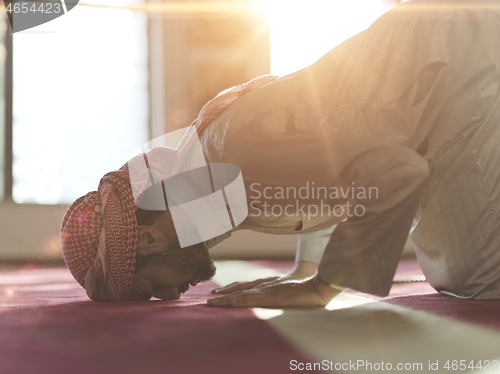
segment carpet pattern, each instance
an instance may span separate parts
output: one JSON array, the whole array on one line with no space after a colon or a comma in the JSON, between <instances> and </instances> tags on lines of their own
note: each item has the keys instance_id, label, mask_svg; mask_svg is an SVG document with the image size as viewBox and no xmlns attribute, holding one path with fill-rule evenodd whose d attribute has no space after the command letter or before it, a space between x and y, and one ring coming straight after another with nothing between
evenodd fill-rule
<instances>
[{"instance_id":1,"label":"carpet pattern","mask_svg":"<svg viewBox=\"0 0 500 374\"><path fill-rule=\"evenodd\" d=\"M425 282L395 284L388 297L380 298L352 291L345 292L345 296L328 309L296 310L287 311L277 310L213 308L206 306L206 300L211 297L210 289L232 280L247 279L285 272L293 266L290 261L219 262L219 275L213 281L193 287L180 300L118 303L92 302L64 267L41 268L31 267L4 269L0 271L0 374L29 373L45 374L52 373L110 374L127 373L260 373L290 373L290 361L306 363L326 359L336 362L362 356L374 360L390 356L408 360L428 361L436 350L432 344L440 347L449 345L451 352L461 352L456 336L448 333L433 336L433 331L453 331L483 340L485 346L476 352L465 346L464 350L473 359L493 358L500 343L500 301L479 301L461 300L438 294ZM403 261L398 268L397 277L422 274L415 261ZM401 350L401 342L411 338L414 349ZM419 354L411 356L411 350Z\"/></svg>"}]
</instances>

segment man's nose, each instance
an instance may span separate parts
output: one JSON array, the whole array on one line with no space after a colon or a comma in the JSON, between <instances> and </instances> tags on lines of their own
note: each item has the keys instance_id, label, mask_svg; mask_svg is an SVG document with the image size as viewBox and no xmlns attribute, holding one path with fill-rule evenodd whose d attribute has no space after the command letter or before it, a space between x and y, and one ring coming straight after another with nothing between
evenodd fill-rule
<instances>
[{"instance_id":1,"label":"man's nose","mask_svg":"<svg viewBox=\"0 0 500 374\"><path fill-rule=\"evenodd\" d=\"M199 282L200 284L200 280L198 279L195 280L191 282L190 283L191 286L196 286Z\"/></svg>"}]
</instances>

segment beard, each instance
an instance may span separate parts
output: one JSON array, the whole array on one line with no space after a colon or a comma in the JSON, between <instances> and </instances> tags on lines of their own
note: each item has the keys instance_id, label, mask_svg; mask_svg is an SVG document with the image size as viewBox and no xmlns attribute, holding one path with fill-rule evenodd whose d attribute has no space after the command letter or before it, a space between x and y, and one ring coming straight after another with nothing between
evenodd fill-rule
<instances>
[{"instance_id":1,"label":"beard","mask_svg":"<svg viewBox=\"0 0 500 374\"><path fill-rule=\"evenodd\" d=\"M209 252L202 243L184 248L171 248L161 253L145 256L141 256L137 258L136 270L143 266L153 263L165 266L171 269L176 273L180 275L186 276L191 279L197 279L202 282L212 279L216 272L216 268Z\"/></svg>"}]
</instances>

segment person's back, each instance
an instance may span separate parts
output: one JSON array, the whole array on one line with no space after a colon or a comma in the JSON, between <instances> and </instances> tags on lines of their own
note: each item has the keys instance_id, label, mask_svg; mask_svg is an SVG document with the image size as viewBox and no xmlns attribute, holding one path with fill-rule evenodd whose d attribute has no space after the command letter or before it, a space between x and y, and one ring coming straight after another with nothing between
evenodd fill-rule
<instances>
[{"instance_id":1,"label":"person's back","mask_svg":"<svg viewBox=\"0 0 500 374\"><path fill-rule=\"evenodd\" d=\"M500 242L497 235L500 202L495 189L498 172L494 167L500 163L500 136L497 124L500 120L500 1L475 1L413 0L389 12L377 20L371 27L335 48L313 65L265 86L240 99L219 116L206 130L205 139L217 139L217 145L211 148L210 140L205 142L210 153L227 161L233 160L236 154L246 160L258 176L248 175L249 180L259 180L259 173L273 163L290 172L284 179L282 173L268 172L265 177L278 183L292 185L311 178L310 173L315 171L319 179L329 175L321 156L336 156L335 150L322 149L328 138L341 134L370 138L378 138L414 149L426 159L431 167L431 177L422 196L412 237L417 244L417 254L429 280L438 289L463 297L500 297L500 271ZM476 284L482 273L492 275Z\"/></svg>"}]
</instances>

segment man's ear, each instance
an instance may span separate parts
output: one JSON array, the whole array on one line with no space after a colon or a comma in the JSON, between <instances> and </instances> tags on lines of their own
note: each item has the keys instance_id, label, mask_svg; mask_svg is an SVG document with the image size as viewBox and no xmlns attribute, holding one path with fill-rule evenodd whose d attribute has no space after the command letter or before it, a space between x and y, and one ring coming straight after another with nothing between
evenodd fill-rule
<instances>
[{"instance_id":1,"label":"man's ear","mask_svg":"<svg viewBox=\"0 0 500 374\"><path fill-rule=\"evenodd\" d=\"M162 232L158 229L152 226L140 225L138 228L138 240L137 253L143 255L148 255L163 251L165 250L165 244L166 242L165 237Z\"/></svg>"}]
</instances>

